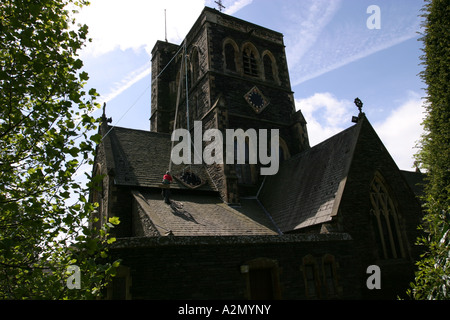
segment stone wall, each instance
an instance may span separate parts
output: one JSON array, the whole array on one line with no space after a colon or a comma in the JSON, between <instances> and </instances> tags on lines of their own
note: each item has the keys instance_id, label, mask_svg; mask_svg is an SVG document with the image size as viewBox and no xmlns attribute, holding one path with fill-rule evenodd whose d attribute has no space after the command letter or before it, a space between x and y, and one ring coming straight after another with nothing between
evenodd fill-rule
<instances>
[{"instance_id":1,"label":"stone wall","mask_svg":"<svg viewBox=\"0 0 450 320\"><path fill-rule=\"evenodd\" d=\"M312 259L317 267L317 296L313 299L359 299L361 275L356 273L355 267L357 263L352 253L352 239L346 234L328 234L326 235L301 235L238 237L163 237L118 239L111 249L111 255L122 259L122 264L130 269L132 284L130 291L132 299L246 299L251 296L248 285L248 275L242 267L259 258L274 261L277 266L275 272L278 279L278 285L281 299L308 299L305 286L304 257ZM334 257L336 274L336 295L328 295L325 286L325 273L323 269L324 258L330 256Z\"/></svg>"}]
</instances>

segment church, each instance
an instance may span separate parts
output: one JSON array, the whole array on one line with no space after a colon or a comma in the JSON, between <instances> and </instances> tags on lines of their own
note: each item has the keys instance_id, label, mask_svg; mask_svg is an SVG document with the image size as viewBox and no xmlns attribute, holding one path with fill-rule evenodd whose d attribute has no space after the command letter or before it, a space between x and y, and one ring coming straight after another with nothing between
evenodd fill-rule
<instances>
[{"instance_id":1,"label":"church","mask_svg":"<svg viewBox=\"0 0 450 320\"><path fill-rule=\"evenodd\" d=\"M112 231L117 239L110 249L111 256L122 260L118 273L104 295L109 299L205 299L223 300L266 299L304 300L309 299L393 299L404 294L414 276L414 267L420 251L415 245L422 214L419 198L422 178L421 173L400 171L359 105L360 110L350 127L312 148L309 143L307 121L301 111L296 111L282 34L206 7L180 45L158 40L152 51L152 85L150 127L148 131L113 126L104 111L100 128L103 139L96 152L93 175L104 175L104 180L90 192L90 200L99 204L96 227L111 217L118 217L121 223ZM189 160L208 148L215 155L211 146L231 146L236 161L216 162L194 161L187 163L173 161L174 140L171 133L181 128L192 135L213 130L224 133L230 129L241 130L244 138L226 142L216 138L204 139L199 144L189 140ZM266 150L277 158L279 165L275 174L263 175L268 162L254 161L252 142L254 135L269 144ZM161 183L166 170L174 179L169 188ZM161 194L170 190L170 200L167 204ZM261 133L270 132L265 141ZM379 271L372 274L373 265Z\"/></svg>"}]
</instances>

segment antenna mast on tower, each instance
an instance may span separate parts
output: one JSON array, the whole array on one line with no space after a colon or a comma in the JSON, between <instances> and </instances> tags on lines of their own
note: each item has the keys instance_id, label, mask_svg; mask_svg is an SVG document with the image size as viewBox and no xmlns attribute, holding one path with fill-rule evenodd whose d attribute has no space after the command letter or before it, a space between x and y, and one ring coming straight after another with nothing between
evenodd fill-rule
<instances>
[{"instance_id":1,"label":"antenna mast on tower","mask_svg":"<svg viewBox=\"0 0 450 320\"><path fill-rule=\"evenodd\" d=\"M166 9L164 9L165 27L165 39L166 43L168 41L167 38L167 20L166 13Z\"/></svg>"}]
</instances>

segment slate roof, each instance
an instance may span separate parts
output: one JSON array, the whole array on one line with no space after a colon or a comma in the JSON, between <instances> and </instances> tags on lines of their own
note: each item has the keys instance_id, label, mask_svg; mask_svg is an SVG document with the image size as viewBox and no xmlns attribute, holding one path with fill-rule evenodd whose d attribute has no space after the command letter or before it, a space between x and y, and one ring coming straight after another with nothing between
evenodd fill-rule
<instances>
[{"instance_id":1,"label":"slate roof","mask_svg":"<svg viewBox=\"0 0 450 320\"><path fill-rule=\"evenodd\" d=\"M172 207L165 204L159 192L154 193L155 189L160 190L162 176L168 167L171 147L170 135L166 134L118 127L109 127L109 132L104 140L105 156L108 169L113 171L115 185L129 186L135 200L145 214L145 218L153 224L158 234L163 235L169 231L178 236L270 235L293 232L303 228L328 222L337 215L357 141L363 124L368 121L363 116L358 123L323 142L283 162L276 175L266 177L256 199L241 199L241 207L232 207L222 202L217 193L193 192L185 193L176 191L190 188L175 179L172 188L175 193ZM192 170L201 177L205 183L195 191L217 191L203 166L192 166ZM421 180L420 174L402 173L417 195L420 191L416 184ZM181 172L186 166L172 166L172 173ZM142 189L141 186L154 189Z\"/></svg>"},{"instance_id":2,"label":"slate roof","mask_svg":"<svg viewBox=\"0 0 450 320\"><path fill-rule=\"evenodd\" d=\"M108 171L112 170L114 174L114 181L116 185L140 187L159 187L161 183L163 175L168 169L172 142L169 134L117 127L108 127L106 131L108 133L103 140L105 151L105 155ZM199 190L208 191L215 191L207 173L203 166L193 165L189 168L198 175L206 183L197 189ZM180 173L188 167L184 165L172 166L171 171L173 175ZM177 189L190 189L185 185L175 179L172 188Z\"/></svg>"},{"instance_id":3,"label":"slate roof","mask_svg":"<svg viewBox=\"0 0 450 320\"><path fill-rule=\"evenodd\" d=\"M356 144L359 135L361 122L321 143L283 162L280 166L278 174L266 177L259 196L266 209L282 232L287 232L330 221L337 213Z\"/></svg>"},{"instance_id":4,"label":"slate roof","mask_svg":"<svg viewBox=\"0 0 450 320\"><path fill-rule=\"evenodd\" d=\"M112 173L115 185L128 186L143 215L143 223L152 225L158 235L167 235L168 231L177 236L219 236L242 235L275 235L279 234L275 225L259 203L257 199L242 199L241 206L233 207L229 206L221 200L204 168L197 165L190 166L190 170L194 172L207 183L195 189L189 188L176 178L171 186L172 192L172 206L167 205L163 200L160 191L162 177L168 167L171 147L170 135L166 134L118 127L109 127L103 129L107 134L103 140L103 144L108 172ZM185 165L172 166L172 174L178 173L187 168ZM196 190L186 193L179 191L185 189ZM154 231L149 230L148 236L155 236Z\"/></svg>"},{"instance_id":5,"label":"slate roof","mask_svg":"<svg viewBox=\"0 0 450 320\"><path fill-rule=\"evenodd\" d=\"M177 193L171 200L171 205L165 204L160 193L141 192L134 189L132 193L138 205L151 221L154 227L160 235L167 235L170 231L173 236L220 236L243 235L278 235L277 231L270 219L255 199L243 200L242 206L238 207L231 207L221 201L219 197L210 195L190 194Z\"/></svg>"},{"instance_id":6,"label":"slate roof","mask_svg":"<svg viewBox=\"0 0 450 320\"><path fill-rule=\"evenodd\" d=\"M242 199L240 208L233 208L223 203L218 197L202 193L175 194L172 207L165 204L159 193L142 193L134 187L143 187L160 188L162 175L168 168L171 146L170 135L166 134L118 127L109 127L110 132L104 140L106 162L109 170L113 170L116 184L132 187L135 200L160 234L164 236L169 230L175 235L181 236L242 235L274 235L330 221L337 212L359 132L360 123L282 163L278 174L266 177L264 184L257 199ZM207 183L197 190L212 191L214 186L203 167L196 167L197 171ZM172 189L188 189L183 184L176 180ZM181 172L183 166L172 167L172 172Z\"/></svg>"}]
</instances>

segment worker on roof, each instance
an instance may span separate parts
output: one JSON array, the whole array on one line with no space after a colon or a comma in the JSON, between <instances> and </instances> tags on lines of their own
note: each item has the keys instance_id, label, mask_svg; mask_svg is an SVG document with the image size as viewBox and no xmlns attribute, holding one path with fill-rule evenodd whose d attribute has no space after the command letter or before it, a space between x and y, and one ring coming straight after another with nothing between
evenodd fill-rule
<instances>
[{"instance_id":1,"label":"worker on roof","mask_svg":"<svg viewBox=\"0 0 450 320\"><path fill-rule=\"evenodd\" d=\"M162 183L164 186L163 190L162 188L162 194L163 192L164 199L167 204L170 204L170 184L171 184L173 180L171 175L169 171L166 171L165 176L164 174Z\"/></svg>"}]
</instances>

